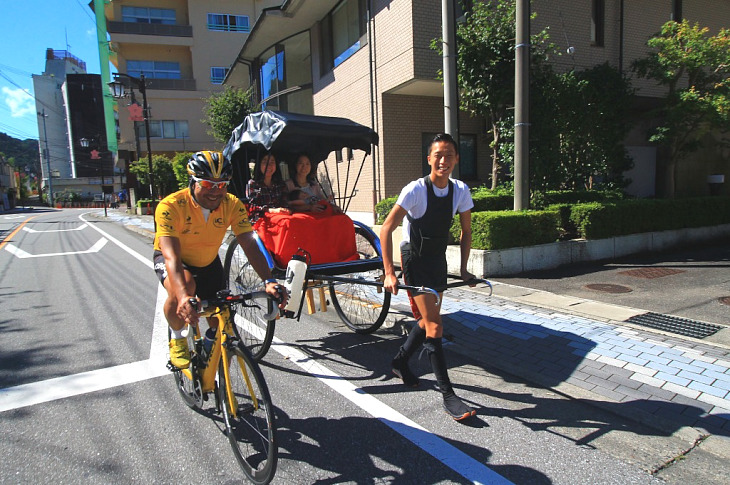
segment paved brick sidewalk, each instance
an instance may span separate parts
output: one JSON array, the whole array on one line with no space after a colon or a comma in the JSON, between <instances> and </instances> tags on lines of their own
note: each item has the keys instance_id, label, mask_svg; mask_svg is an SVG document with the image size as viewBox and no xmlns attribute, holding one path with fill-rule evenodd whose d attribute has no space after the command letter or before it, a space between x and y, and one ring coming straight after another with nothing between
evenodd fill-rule
<instances>
[{"instance_id":1,"label":"paved brick sidewalk","mask_svg":"<svg viewBox=\"0 0 730 485\"><path fill-rule=\"evenodd\" d=\"M693 339L676 338L665 334L642 330L618 322L602 321L516 302L497 296L487 297L484 292L454 289L446 292L442 307L445 323L445 335L453 342L450 348L486 364L576 398L586 400L618 414L626 416L667 432L688 426L723 436L730 436L730 349L705 344ZM407 311L407 301L399 294L393 301L394 308Z\"/></svg>"}]
</instances>

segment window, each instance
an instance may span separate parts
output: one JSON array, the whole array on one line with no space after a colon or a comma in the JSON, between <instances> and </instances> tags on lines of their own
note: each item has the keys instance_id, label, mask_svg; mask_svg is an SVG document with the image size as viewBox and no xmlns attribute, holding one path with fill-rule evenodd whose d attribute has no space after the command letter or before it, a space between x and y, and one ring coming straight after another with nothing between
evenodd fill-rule
<instances>
[{"instance_id":1,"label":"window","mask_svg":"<svg viewBox=\"0 0 730 485\"><path fill-rule=\"evenodd\" d=\"M476 157L477 139L475 134L459 134L459 162L457 166L459 174L458 178L461 180L477 180L476 161ZM422 133L422 175L428 175L431 170L427 160L428 152L431 142L437 133Z\"/></svg>"},{"instance_id":2,"label":"window","mask_svg":"<svg viewBox=\"0 0 730 485\"><path fill-rule=\"evenodd\" d=\"M309 32L305 31L283 40L264 52L255 62L255 71L258 79L257 85L263 109L272 109L302 113L313 113L311 88L312 84L310 53L310 39Z\"/></svg>"},{"instance_id":3,"label":"window","mask_svg":"<svg viewBox=\"0 0 730 485\"><path fill-rule=\"evenodd\" d=\"M323 72L330 70L343 62L359 49L364 42L360 40L366 34L366 13L364 0L343 0L324 18L321 25L323 43Z\"/></svg>"},{"instance_id":4,"label":"window","mask_svg":"<svg viewBox=\"0 0 730 485\"><path fill-rule=\"evenodd\" d=\"M592 0L591 23L591 36L590 41L593 46L604 47L605 13L605 0Z\"/></svg>"},{"instance_id":5,"label":"window","mask_svg":"<svg viewBox=\"0 0 730 485\"><path fill-rule=\"evenodd\" d=\"M122 6L122 22L141 23L176 25L176 14L175 10L171 9L140 7Z\"/></svg>"},{"instance_id":6,"label":"window","mask_svg":"<svg viewBox=\"0 0 730 485\"><path fill-rule=\"evenodd\" d=\"M188 122L183 120L149 120L150 138L183 139L189 137ZM135 125L140 138L145 138L145 131L144 122L135 122Z\"/></svg>"},{"instance_id":7,"label":"window","mask_svg":"<svg viewBox=\"0 0 730 485\"><path fill-rule=\"evenodd\" d=\"M212 84L222 84L230 68L224 67L210 67L210 78Z\"/></svg>"},{"instance_id":8,"label":"window","mask_svg":"<svg viewBox=\"0 0 730 485\"><path fill-rule=\"evenodd\" d=\"M208 30L216 31L239 32L250 32L249 21L249 16L208 13L207 20Z\"/></svg>"},{"instance_id":9,"label":"window","mask_svg":"<svg viewBox=\"0 0 730 485\"><path fill-rule=\"evenodd\" d=\"M181 79L180 66L178 62L162 61L127 60L127 73L132 76L138 77L143 73L147 78L166 79Z\"/></svg>"},{"instance_id":10,"label":"window","mask_svg":"<svg viewBox=\"0 0 730 485\"><path fill-rule=\"evenodd\" d=\"M280 104L278 97L265 101L273 95L281 91L286 88L284 77L284 50L282 45L278 44L267 51L262 58L262 62L260 70L260 88L262 104L262 109L286 110Z\"/></svg>"}]
</instances>

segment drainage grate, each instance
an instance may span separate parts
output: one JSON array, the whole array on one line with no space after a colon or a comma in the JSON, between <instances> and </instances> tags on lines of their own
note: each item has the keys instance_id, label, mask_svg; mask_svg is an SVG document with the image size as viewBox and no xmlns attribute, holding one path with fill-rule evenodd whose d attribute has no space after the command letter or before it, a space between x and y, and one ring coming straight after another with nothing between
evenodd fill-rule
<instances>
[{"instance_id":1,"label":"drainage grate","mask_svg":"<svg viewBox=\"0 0 730 485\"><path fill-rule=\"evenodd\" d=\"M639 315L629 318L626 322L669 332L690 337L701 339L714 334L724 327L683 318L649 312L645 314Z\"/></svg>"},{"instance_id":2,"label":"drainage grate","mask_svg":"<svg viewBox=\"0 0 730 485\"><path fill-rule=\"evenodd\" d=\"M619 272L621 274L641 278L648 279L652 279L678 274L685 272L685 270L679 270L670 268L660 267L647 267Z\"/></svg>"}]
</instances>

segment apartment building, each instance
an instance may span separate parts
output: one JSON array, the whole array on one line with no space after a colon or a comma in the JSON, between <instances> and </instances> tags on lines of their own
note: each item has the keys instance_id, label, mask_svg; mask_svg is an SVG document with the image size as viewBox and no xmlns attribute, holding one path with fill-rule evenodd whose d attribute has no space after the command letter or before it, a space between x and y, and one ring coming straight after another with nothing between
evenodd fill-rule
<instances>
[{"instance_id":1,"label":"apartment building","mask_svg":"<svg viewBox=\"0 0 730 485\"><path fill-rule=\"evenodd\" d=\"M365 165L359 180L359 190L350 208L357 211L372 212L374 202L397 193L404 184L426 172L425 145L431 134L444 130L443 86L437 77L442 65L441 56L429 47L430 40L441 38L442 0L290 0L261 12L239 51L234 57L225 84L246 87L253 81L259 101L267 108L329 116L342 116L374 128L380 135L379 147ZM730 3L707 0L646 0L638 3L621 0L532 0L531 9L538 15L531 23L532 33L548 27L552 41L561 46L563 54L552 61L558 69L584 69L606 62L629 73L632 61L647 54L646 42L667 20L685 18L709 27L714 32L730 24ZM459 130L461 149L460 178L474 185L487 181L491 171L489 141L484 120L459 113ZM637 126L625 142L637 165L629 175L635 181L631 188L637 196L654 195L656 183L657 150L646 141L645 124ZM684 188L699 193L707 190L706 177L713 168L691 171L688 165L680 169ZM661 88L646 80L635 80L634 87L638 88L637 106L645 106L647 101L662 95ZM327 163L329 169L336 169L335 157L331 156ZM468 10L473 1L456 2ZM457 21L464 10L457 4L456 13Z\"/></svg>"},{"instance_id":2,"label":"apartment building","mask_svg":"<svg viewBox=\"0 0 730 485\"><path fill-rule=\"evenodd\" d=\"M115 0L104 3L105 27L110 39L111 60L117 71L138 78L143 74L146 80L146 94L149 106L150 144L153 153L172 154L176 152L223 148L207 133L208 127L203 123L205 99L222 89L222 83L240 47L246 40L257 16L267 7L280 5L282 1L243 0L212 0L204 2L189 0ZM142 121L132 122L127 108L132 100L119 101L119 155L121 159L136 160L138 155L146 156L146 132ZM136 103L142 104L142 99L137 86L130 82Z\"/></svg>"},{"instance_id":3,"label":"apartment building","mask_svg":"<svg viewBox=\"0 0 730 485\"><path fill-rule=\"evenodd\" d=\"M71 193L89 197L104 192L110 194L121 189L122 176L115 173L111 153L107 148L102 107L103 94L100 75L96 74L87 74L85 62L67 51L48 48L45 53L45 69L43 73L33 75L34 94L38 116L39 146L44 193L52 192L55 199Z\"/></svg>"}]
</instances>

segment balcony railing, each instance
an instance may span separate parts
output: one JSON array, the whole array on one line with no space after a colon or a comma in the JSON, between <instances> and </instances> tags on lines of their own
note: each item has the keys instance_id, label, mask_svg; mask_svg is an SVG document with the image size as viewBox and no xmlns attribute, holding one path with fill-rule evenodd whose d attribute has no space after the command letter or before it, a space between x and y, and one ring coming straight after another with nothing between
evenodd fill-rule
<instances>
[{"instance_id":1,"label":"balcony railing","mask_svg":"<svg viewBox=\"0 0 730 485\"><path fill-rule=\"evenodd\" d=\"M140 23L113 21L107 21L107 28L109 33L143 35L171 36L182 37L192 37L192 26L188 25L172 25L162 24Z\"/></svg>"},{"instance_id":2,"label":"balcony railing","mask_svg":"<svg viewBox=\"0 0 730 485\"><path fill-rule=\"evenodd\" d=\"M174 79L154 78L146 77L146 85L147 89L168 90L177 90L196 91L196 84L195 79Z\"/></svg>"}]
</instances>

